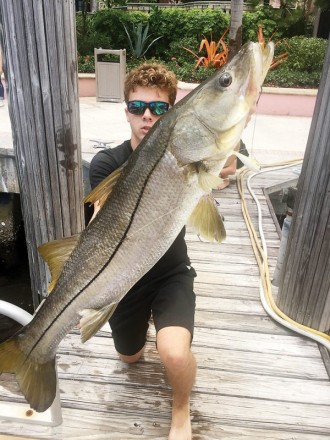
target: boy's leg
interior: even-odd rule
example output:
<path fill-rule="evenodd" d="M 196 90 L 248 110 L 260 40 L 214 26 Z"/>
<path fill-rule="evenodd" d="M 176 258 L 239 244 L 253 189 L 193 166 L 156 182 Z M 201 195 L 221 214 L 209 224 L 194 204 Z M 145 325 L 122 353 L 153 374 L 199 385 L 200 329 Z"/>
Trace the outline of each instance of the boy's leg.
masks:
<path fill-rule="evenodd" d="M 193 354 L 190 349 L 191 339 L 191 333 L 186 329 L 182 327 L 164 327 L 157 334 L 157 348 L 161 359 L 166 370 L 167 376 L 172 388 L 172 419 L 169 440 L 191 440 L 192 434 L 190 416 L 190 396 L 196 374 L 196 362 Z"/>
<path fill-rule="evenodd" d="M 195 275 L 194 269 L 185 267 L 181 272 L 173 274 L 160 288 L 152 304 L 152 309 L 157 335 L 157 348 L 162 362 L 165 368 L 172 390 L 172 419 L 169 440 L 191 440 L 192 434 L 190 416 L 190 396 L 196 373 L 196 362 L 191 349 L 191 343 L 194 329 L 195 295 L 193 288 L 193 282 Z"/>
<path fill-rule="evenodd" d="M 149 324 L 149 320 L 151 316 L 151 307 L 147 292 L 141 289 L 129 292 L 118 305 L 109 322 L 112 331 L 112 335 L 115 347 L 120 358 L 123 362 L 133 363 L 138 361 L 143 353 Z"/>

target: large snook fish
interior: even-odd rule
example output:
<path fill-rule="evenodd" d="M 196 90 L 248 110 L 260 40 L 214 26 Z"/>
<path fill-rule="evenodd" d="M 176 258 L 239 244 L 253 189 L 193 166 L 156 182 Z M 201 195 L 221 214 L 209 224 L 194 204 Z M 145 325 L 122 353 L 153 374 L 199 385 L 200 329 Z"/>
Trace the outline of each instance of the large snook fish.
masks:
<path fill-rule="evenodd" d="M 39 309 L 30 323 L 17 334 L 0 345 L 0 371 L 15 373 L 21 390 L 31 407 L 38 411 L 44 411 L 52 404 L 56 390 L 55 356 L 58 344 L 80 319 L 83 340 L 88 339 L 109 319 L 116 305 L 128 291 L 164 254 L 190 218 L 201 235 L 220 241 L 224 233 L 221 219 L 211 199 L 204 196 L 210 193 L 212 188 L 220 183 L 218 176 L 227 158 L 231 154 L 239 141 L 248 116 L 256 101 L 273 56 L 273 47 L 270 43 L 263 50 L 258 43 L 248 43 L 231 62 L 178 103 L 156 123 L 132 155 L 126 165 L 114 173 L 92 192 L 89 201 L 101 200 L 103 205 L 97 216 L 80 235 L 40 246 L 40 251 L 48 263 L 52 273 L 51 293 Z"/>

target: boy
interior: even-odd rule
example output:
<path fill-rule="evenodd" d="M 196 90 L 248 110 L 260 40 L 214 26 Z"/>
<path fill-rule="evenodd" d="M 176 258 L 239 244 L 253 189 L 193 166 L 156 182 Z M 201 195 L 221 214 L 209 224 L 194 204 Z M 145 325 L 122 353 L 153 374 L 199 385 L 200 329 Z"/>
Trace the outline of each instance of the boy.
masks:
<path fill-rule="evenodd" d="M 118 305 L 110 323 L 115 346 L 121 360 L 131 363 L 138 361 L 143 353 L 148 327 L 148 322 L 152 314 L 157 334 L 156 339 L 158 352 L 167 374 L 172 390 L 172 417 L 169 440 L 188 440 L 192 438 L 190 415 L 190 395 L 196 373 L 196 363 L 190 347 L 193 335 L 195 304 L 195 295 L 193 289 L 193 280 L 196 274 L 190 263 L 184 238 L 185 230 L 183 229 L 167 252 L 156 264 L 127 294 Z M 131 128 L 131 138 L 115 148 L 101 151 L 93 158 L 90 168 L 90 179 L 92 188 L 98 185 L 101 181 L 124 163 L 134 151 L 154 124 L 175 102 L 177 89 L 177 81 L 174 74 L 160 64 L 143 64 L 130 72 L 125 81 L 124 95 L 127 106 L 125 113 Z M 100 208 L 96 202 L 94 209 L 94 217 Z"/>

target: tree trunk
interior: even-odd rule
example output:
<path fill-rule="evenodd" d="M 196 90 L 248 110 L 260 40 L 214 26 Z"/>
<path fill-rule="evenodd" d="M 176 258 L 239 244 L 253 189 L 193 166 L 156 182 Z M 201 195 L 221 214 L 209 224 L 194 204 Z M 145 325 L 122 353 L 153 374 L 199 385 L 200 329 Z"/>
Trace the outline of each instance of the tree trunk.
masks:
<path fill-rule="evenodd" d="M 13 139 L 30 268 L 30 272 L 34 305 L 36 308 L 42 296 L 47 295 L 48 274 L 44 263 L 38 254 L 37 247 L 42 243 L 79 233 L 83 228 L 82 193 L 82 181 L 77 74 L 74 0 L 0 0 L 0 19 L 2 28 L 4 64 L 9 93 L 8 104 L 13 134 Z"/>
<path fill-rule="evenodd" d="M 243 0 L 231 0 L 231 17 L 229 37 L 229 61 L 235 56 L 240 49 L 242 45 L 242 28 L 243 6 Z"/>
<path fill-rule="evenodd" d="M 91 0 L 90 3 L 90 12 L 92 12 L 92 13 L 97 11 L 98 9 L 98 1 L 96 0 Z"/>
<path fill-rule="evenodd" d="M 283 268 L 279 288 L 278 305 L 288 316 L 302 324 L 324 332 L 329 331 L 330 327 L 330 39 L 317 98 L 301 174 L 298 183 L 298 190 Z"/>

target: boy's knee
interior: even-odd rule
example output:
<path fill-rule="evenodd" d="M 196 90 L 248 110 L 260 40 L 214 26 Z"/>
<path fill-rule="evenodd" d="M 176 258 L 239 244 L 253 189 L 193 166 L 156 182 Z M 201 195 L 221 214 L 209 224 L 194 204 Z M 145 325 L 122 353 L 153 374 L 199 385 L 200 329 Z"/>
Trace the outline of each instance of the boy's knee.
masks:
<path fill-rule="evenodd" d="M 166 329 L 161 330 L 157 336 L 157 346 L 158 352 L 162 362 L 166 368 L 179 371 L 186 368 L 189 363 L 190 359 L 192 355 L 190 348 L 190 341 L 191 337 L 189 332 L 185 329 L 181 329 L 175 335 L 171 334 L 173 327 L 170 332 L 167 332 Z"/>
<path fill-rule="evenodd" d="M 140 351 L 132 355 L 124 355 L 118 352 L 118 354 L 120 358 L 123 362 L 130 363 L 134 363 L 138 361 L 141 357 L 144 351 L 144 349 L 143 347 Z"/>
<path fill-rule="evenodd" d="M 174 350 L 169 349 L 164 351 L 160 354 L 160 356 L 162 361 L 166 369 L 167 369 L 178 372 L 186 369 L 190 359 L 191 355 L 190 351 L 188 352 L 178 352 Z"/>

